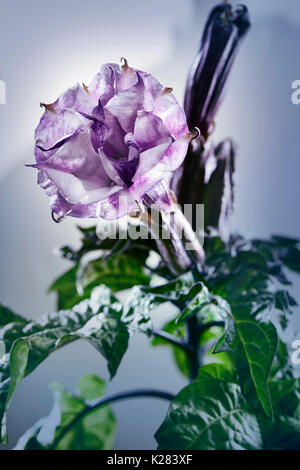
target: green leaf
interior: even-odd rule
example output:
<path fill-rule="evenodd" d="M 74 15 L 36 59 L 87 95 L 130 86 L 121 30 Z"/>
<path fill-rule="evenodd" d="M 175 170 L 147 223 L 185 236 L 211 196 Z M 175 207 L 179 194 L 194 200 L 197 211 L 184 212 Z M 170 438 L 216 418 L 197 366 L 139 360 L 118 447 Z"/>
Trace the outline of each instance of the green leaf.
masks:
<path fill-rule="evenodd" d="M 74 266 L 57 279 L 54 282 L 49 288 L 48 292 L 55 292 L 57 295 L 57 306 L 58 310 L 71 308 L 85 298 L 88 298 L 90 293 L 88 289 L 85 291 L 84 295 L 79 295 L 77 291 L 76 284 L 76 275 L 78 267 Z"/>
<path fill-rule="evenodd" d="M 218 296 L 212 295 L 206 287 L 201 283 L 197 283 L 191 290 L 190 294 L 192 298 L 191 302 L 188 302 L 185 308 L 176 321 L 182 321 L 193 315 L 198 314 L 204 310 L 205 310 L 205 314 L 202 316 L 207 319 L 207 312 L 206 307 L 211 306 L 216 306 L 218 310 L 215 310 L 214 315 L 215 319 L 224 320 L 230 312 L 230 308 L 228 304 L 225 300 Z M 194 293 L 196 294 L 192 297 Z"/>
<path fill-rule="evenodd" d="M 97 258 L 89 261 L 82 260 L 80 264 L 76 265 L 61 276 L 50 286 L 49 292 L 57 292 L 57 303 L 59 309 L 71 308 L 82 300 L 89 297 L 94 287 L 104 284 L 112 290 L 116 292 L 122 290 L 127 289 L 139 284 L 145 285 L 149 284 L 150 278 L 146 273 L 143 265 L 140 260 L 145 260 L 141 255 L 139 259 L 129 251 L 126 253 L 106 258 L 97 254 Z"/>
<path fill-rule="evenodd" d="M 58 384 L 53 386 L 54 392 L 54 406 L 49 416 L 41 420 L 24 434 L 19 441 L 16 447 L 17 450 L 96 450 L 111 449 L 114 441 L 116 426 L 114 415 L 108 406 L 103 407 L 93 410 L 79 420 L 79 415 L 87 409 L 86 400 L 96 399 L 102 396 L 105 392 L 105 382 L 97 376 L 91 375 L 87 375 L 82 377 L 77 387 L 79 391 L 79 395 L 75 395 L 70 393 Z M 68 431 L 67 428 L 74 420 L 78 420 Z"/>
<path fill-rule="evenodd" d="M 275 422 L 261 418 L 260 423 L 261 428 L 264 442 L 264 450 L 300 450 L 300 421 L 299 416 L 295 418 L 287 416 L 280 416 L 275 418 Z"/>
<path fill-rule="evenodd" d="M 221 364 L 231 371 L 235 370 L 235 366 L 233 357 L 232 353 L 228 351 L 218 352 L 218 354 L 214 353 L 214 347 L 216 343 L 223 334 L 224 328 L 220 326 L 213 326 L 203 332 L 200 338 L 200 347 L 202 347 L 205 352 L 203 361 L 205 364 L 214 363 Z"/>
<path fill-rule="evenodd" d="M 269 385 L 272 404 L 274 411 L 275 415 L 280 416 L 280 415 L 289 416 L 296 416 L 300 408 L 300 404 L 299 400 L 300 396 L 300 379 L 292 378 L 290 379 L 284 379 L 277 381 L 270 381 Z"/>
<path fill-rule="evenodd" d="M 253 246 L 257 248 L 261 252 L 270 259 L 278 263 L 279 262 L 284 265 L 289 269 L 297 273 L 300 273 L 300 252 L 299 248 L 300 240 L 292 238 L 281 236 L 272 236 L 271 241 L 259 240 L 253 240 Z"/>
<path fill-rule="evenodd" d="M 267 324 L 257 322 L 248 315 L 235 315 L 235 323 L 239 344 L 236 353 L 237 358 L 236 363 L 244 391 L 247 387 L 247 383 L 249 379 L 249 373 L 253 384 L 255 388 L 256 394 L 262 406 L 268 417 L 272 418 L 273 414 L 272 404 L 269 391 L 268 380 L 270 376 L 272 364 L 277 350 L 278 340 L 276 329 L 271 323 Z M 243 352 L 239 357 L 239 351 Z"/>
<path fill-rule="evenodd" d="M 229 351 L 233 352 L 236 366 L 239 375 L 240 383 L 246 396 L 250 399 L 254 392 L 268 417 L 272 417 L 273 413 L 268 382 L 271 372 L 272 365 L 275 357 L 278 345 L 278 339 L 275 327 L 270 323 L 261 323 L 256 320 L 246 311 L 235 311 L 234 308 L 232 318 L 228 319 L 225 325 L 225 333 L 215 346 L 214 352 Z"/>
<path fill-rule="evenodd" d="M 55 350 L 64 345 L 79 338 L 85 339 L 101 353 L 107 361 L 108 367 L 111 377 L 113 377 L 127 348 L 129 335 L 127 327 L 121 319 L 122 313 L 122 305 L 105 285 L 94 289 L 90 300 L 83 301 L 71 310 L 66 310 L 44 316 L 39 321 L 27 321 L 16 315 L 11 312 L 6 316 L 8 323 L 2 326 L 0 333 L 3 337 L 8 353 L 5 360 L 0 365 L 0 417 L 2 424 L 1 438 L 5 441 L 5 414 L 13 393 L 23 377 L 30 373 Z M 17 321 L 10 322 L 11 318 Z"/>
<path fill-rule="evenodd" d="M 18 315 L 13 312 L 8 308 L 0 304 L 0 327 L 3 327 L 8 324 L 13 323 L 17 323 L 24 324 L 26 323 L 26 319 L 25 319 L 19 315 Z"/>
<path fill-rule="evenodd" d="M 27 362 L 30 350 L 28 342 L 24 339 L 18 339 L 13 345 L 11 350 L 9 367 L 10 369 L 10 375 L 11 379 L 9 387 L 9 392 L 7 398 L 7 407 L 9 404 L 11 399 L 14 392 L 21 381 L 24 377 L 26 373 Z"/>
<path fill-rule="evenodd" d="M 272 365 L 271 376 L 272 380 L 283 379 L 289 379 L 294 378 L 294 367 L 292 363 L 290 354 L 286 344 L 279 340 L 277 352 L 274 360 Z"/>
<path fill-rule="evenodd" d="M 282 253 L 281 256 L 281 260 L 290 270 L 295 272 L 299 274 L 300 272 L 300 250 L 297 248 L 291 248 Z"/>
<path fill-rule="evenodd" d="M 80 396 L 87 400 L 93 400 L 99 397 L 104 395 L 106 391 L 106 381 L 101 378 L 95 375 L 91 374 L 86 374 L 80 378 L 77 384 L 77 389 Z"/>
<path fill-rule="evenodd" d="M 88 291 L 91 286 L 95 286 L 101 284 L 105 284 L 111 289 L 116 292 L 130 288 L 136 285 L 145 285 L 149 284 L 150 278 L 144 271 L 143 266 L 140 261 L 128 252 L 108 259 L 99 258 L 90 262 L 78 269 L 77 284 L 82 292 Z"/>
<path fill-rule="evenodd" d="M 226 301 L 217 296 L 212 295 L 204 284 L 200 281 L 195 281 L 194 275 L 190 272 L 182 275 L 172 281 L 153 287 L 144 287 L 140 290 L 150 299 L 153 304 L 158 305 L 165 302 L 171 302 L 181 310 L 181 312 L 177 319 L 178 322 L 183 320 L 193 315 L 199 314 L 206 307 L 210 305 L 214 305 L 218 307 L 218 317 L 220 320 L 227 315 L 230 309 Z"/>
<path fill-rule="evenodd" d="M 122 321 L 126 324 L 131 335 L 133 335 L 140 330 L 150 336 L 152 332 L 152 321 L 150 317 L 150 313 L 153 309 L 159 305 L 159 303 L 154 295 L 145 293 L 144 289 L 136 285 L 131 291 L 125 302 L 124 307 L 124 311 L 122 317 Z"/>
<path fill-rule="evenodd" d="M 183 389 L 172 401 L 165 420 L 155 435 L 159 449 L 178 450 L 253 450 L 262 448 L 262 442 L 259 424 L 242 394 L 240 387 L 236 383 L 227 381 L 232 379 L 232 375 L 221 365 L 214 364 L 200 368 L 198 377 L 194 382 Z"/>
<path fill-rule="evenodd" d="M 194 277 L 192 273 L 186 273 L 171 281 L 157 286 L 135 286 L 132 290 L 124 305 L 124 313 L 121 318 L 128 326 L 130 333 L 133 334 L 137 331 L 142 331 L 151 336 L 152 331 L 152 323 L 150 317 L 151 310 L 166 302 L 170 302 L 179 308 L 183 308 L 204 288 L 202 284 L 195 282 Z M 194 308 L 194 313 L 199 310 L 199 306 Z"/>
<path fill-rule="evenodd" d="M 290 285 L 283 268 L 293 260 L 297 263 L 299 241 L 283 237 L 272 237 L 271 241 L 261 240 L 247 240 L 238 235 L 231 236 L 227 244 L 222 243 L 216 234 L 210 233 L 206 242 L 207 252 L 206 264 L 203 268 L 200 278 L 209 289 L 212 294 L 217 295 L 227 300 L 231 307 L 248 307 L 250 312 L 258 319 L 265 321 L 269 321 L 274 311 L 278 308 L 282 313 L 280 318 L 283 329 L 287 326 L 291 315 L 292 309 L 296 306 L 296 302 L 287 291 L 278 290 L 278 282 L 284 285 Z"/>
<path fill-rule="evenodd" d="M 297 239 L 280 235 L 273 235 L 272 237 L 272 241 L 278 246 L 282 246 L 283 248 L 288 247 L 293 247 L 299 245 L 299 239 Z"/>
<path fill-rule="evenodd" d="M 0 341 L 0 360 L 1 362 L 4 358 L 4 356 L 6 352 L 5 344 L 1 339 Z"/>
<path fill-rule="evenodd" d="M 140 258 L 141 264 L 144 264 L 145 260 L 148 256 L 150 250 L 156 250 L 156 245 L 154 240 L 150 239 L 145 240 L 141 239 L 135 240 L 130 239 L 128 236 L 124 238 L 124 234 L 116 233 L 116 239 L 109 238 L 101 239 L 97 234 L 96 227 L 83 228 L 79 226 L 77 227 L 81 234 L 81 244 L 80 249 L 76 250 L 68 246 L 64 246 L 59 249 L 60 256 L 77 263 L 87 254 L 100 249 L 103 254 L 105 259 L 128 251 L 135 254 L 137 258 Z"/>
<path fill-rule="evenodd" d="M 292 308 L 297 306 L 298 305 L 295 299 L 290 295 L 288 291 L 284 290 L 280 290 L 275 293 L 275 308 L 285 313 L 286 315 L 290 316 L 292 313 Z"/>
<path fill-rule="evenodd" d="M 205 307 L 211 303 L 212 303 L 213 297 L 209 292 L 206 286 L 201 282 L 199 282 L 194 284 L 186 295 L 182 296 L 182 301 L 184 301 L 186 305 L 184 309 L 178 317 L 176 322 L 182 321 L 200 311 Z"/>
<path fill-rule="evenodd" d="M 65 258 L 76 264 L 56 280 L 50 287 L 49 292 L 57 292 L 57 301 L 58 309 L 71 308 L 82 300 L 89 297 L 93 288 L 100 284 L 105 284 L 114 291 L 126 289 L 139 284 L 148 285 L 150 280 L 147 271 L 146 261 L 151 251 L 156 249 L 155 241 L 150 239 L 148 240 L 132 240 L 124 237 L 113 239 L 100 239 L 97 235 L 95 227 L 85 228 L 78 227 L 82 235 L 80 248 L 76 250 L 68 246 L 60 247 L 59 254 Z"/>
<path fill-rule="evenodd" d="M 152 286 L 143 288 L 144 293 L 152 295 L 158 303 L 172 302 L 176 305 L 182 303 L 189 297 L 191 289 L 195 283 L 194 277 L 192 273 L 188 272 L 169 282 L 153 287 Z"/>

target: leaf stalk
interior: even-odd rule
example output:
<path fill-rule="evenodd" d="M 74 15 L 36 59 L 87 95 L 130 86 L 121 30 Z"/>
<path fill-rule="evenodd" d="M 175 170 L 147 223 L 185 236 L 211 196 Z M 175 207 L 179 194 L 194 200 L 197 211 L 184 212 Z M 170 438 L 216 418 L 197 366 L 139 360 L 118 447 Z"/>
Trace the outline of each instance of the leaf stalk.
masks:
<path fill-rule="evenodd" d="M 105 397 L 87 402 L 85 407 L 55 438 L 49 450 L 54 450 L 63 437 L 76 425 L 79 421 L 87 416 L 96 409 L 97 409 L 114 402 L 132 398 L 141 398 L 146 397 L 153 398 L 157 398 L 165 400 L 172 401 L 175 395 L 164 391 L 152 389 L 135 389 L 137 390 L 132 390 L 109 395 Z"/>

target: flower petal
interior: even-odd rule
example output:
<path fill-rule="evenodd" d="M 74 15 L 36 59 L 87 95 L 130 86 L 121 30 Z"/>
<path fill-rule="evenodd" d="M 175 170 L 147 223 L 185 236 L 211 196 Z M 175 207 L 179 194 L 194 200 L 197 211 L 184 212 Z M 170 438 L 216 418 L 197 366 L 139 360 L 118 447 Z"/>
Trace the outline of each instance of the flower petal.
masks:
<path fill-rule="evenodd" d="M 38 168 L 43 170 L 43 171 L 50 179 L 67 202 L 75 204 L 81 201 L 86 195 L 83 185 L 80 180 L 70 173 L 67 173 L 63 171 L 48 167 L 46 162 L 38 165 Z"/>
<path fill-rule="evenodd" d="M 188 127 L 186 122 L 186 118 L 185 114 L 183 110 L 176 100 L 177 99 L 172 99 L 173 94 L 168 94 L 167 96 L 163 96 L 159 98 L 155 101 L 154 107 L 154 111 L 162 120 L 164 124 L 168 130 L 176 139 L 180 137 L 183 133 L 188 133 Z M 168 104 L 168 99 L 170 101 Z"/>
<path fill-rule="evenodd" d="M 116 91 L 115 87 L 116 83 L 116 75 L 120 74 L 121 72 L 119 65 L 112 63 L 107 63 L 102 66 L 99 73 L 95 76 L 88 88 L 90 94 L 96 101 L 100 100 L 103 106 L 113 97 Z"/>
<path fill-rule="evenodd" d="M 116 92 L 122 91 L 130 88 L 137 83 L 138 79 L 137 71 L 134 69 L 128 66 L 126 59 L 125 62 L 120 71 L 120 73 L 116 73 Z"/>
<path fill-rule="evenodd" d="M 106 175 L 101 166 L 98 156 L 92 146 L 89 130 L 81 130 L 76 132 L 60 147 L 56 151 L 46 162 L 48 167 L 71 173 L 74 173 L 80 171 L 86 175 L 98 173 Z"/>
<path fill-rule="evenodd" d="M 139 163 L 137 167 L 136 171 L 132 179 L 134 181 L 138 180 L 142 175 L 150 170 L 156 166 L 172 143 L 173 141 L 172 137 L 170 136 L 167 141 L 155 147 L 149 149 L 139 154 Z"/>
<path fill-rule="evenodd" d="M 108 220 L 112 220 L 121 218 L 130 213 L 139 209 L 138 205 L 134 199 L 132 194 L 129 189 L 123 189 L 110 196 L 106 199 L 102 201 L 101 206 L 101 217 Z"/>
<path fill-rule="evenodd" d="M 38 174 L 37 182 L 50 198 L 50 204 L 51 210 L 57 215 L 56 219 L 58 222 L 63 220 L 66 215 L 74 217 L 84 218 L 82 217 L 91 218 L 100 217 L 100 212 L 101 202 L 98 202 L 84 205 L 79 203 L 77 204 L 72 204 L 66 201 L 46 173 L 39 169 Z"/>
<path fill-rule="evenodd" d="M 36 167 L 43 170 L 56 186 L 64 198 L 69 202 L 73 204 L 79 203 L 86 204 L 100 200 L 118 189 L 111 185 L 111 180 L 103 167 L 101 160 L 94 150 L 92 146 L 89 132 L 85 131 L 75 135 L 71 138 L 50 158 L 46 162 L 37 164 Z"/>
<path fill-rule="evenodd" d="M 178 168 L 184 159 L 186 154 L 191 137 L 188 133 L 172 143 L 163 154 L 156 166 L 150 168 L 149 171 L 144 172 L 137 172 L 133 179 L 134 183 L 129 189 L 132 193 L 135 200 L 141 199 L 146 192 L 163 179 L 171 172 Z"/>
<path fill-rule="evenodd" d="M 58 216 L 58 220 L 64 218 L 67 213 L 69 213 L 73 206 L 73 205 L 67 202 L 60 193 L 47 174 L 43 171 L 39 169 L 37 178 L 37 182 L 40 186 L 45 192 L 48 197 L 50 197 L 50 206 L 53 212 Z"/>
<path fill-rule="evenodd" d="M 124 184 L 122 180 L 114 166 L 111 160 L 106 156 L 104 152 L 100 148 L 99 152 L 99 156 L 101 159 L 102 164 L 106 172 L 112 181 L 113 181 L 118 185 L 122 185 Z"/>
<path fill-rule="evenodd" d="M 164 143 L 169 142 L 171 136 L 169 132 L 160 118 L 151 112 L 142 111 L 138 111 L 136 120 L 134 126 L 134 130 L 133 134 L 134 140 L 138 146 L 139 149 L 143 150 L 143 151 Z"/>
<path fill-rule="evenodd" d="M 188 131 L 185 114 L 182 108 L 178 103 L 173 93 L 171 88 L 164 88 L 151 74 L 141 73 L 146 90 L 151 94 L 153 101 L 153 112 L 161 118 L 168 131 L 176 138 Z"/>
<path fill-rule="evenodd" d="M 118 120 L 123 129 L 127 133 L 133 131 L 134 125 L 137 115 L 138 110 L 145 109 L 145 89 L 142 77 L 138 74 L 138 79 L 137 83 L 127 90 L 121 91 L 114 96 L 107 104 L 106 107 Z"/>
<path fill-rule="evenodd" d="M 38 174 L 37 182 L 50 198 L 50 205 L 51 209 L 56 216 L 56 219 L 58 222 L 63 220 L 66 215 L 74 217 L 85 218 L 95 218 L 100 217 L 101 202 L 96 202 L 88 204 L 72 204 L 66 201 L 52 181 L 47 175 L 46 173 L 39 169 Z"/>
<path fill-rule="evenodd" d="M 46 160 L 53 155 L 54 151 L 44 152 L 39 148 L 41 147 L 47 149 L 51 148 L 60 141 L 66 137 L 70 136 L 80 128 L 86 125 L 87 121 L 77 113 L 65 110 L 61 111 L 57 105 L 54 111 L 46 109 L 35 132 L 35 141 L 36 145 L 35 150 L 35 156 L 38 163 Z"/>
<path fill-rule="evenodd" d="M 65 92 L 59 96 L 59 105 L 60 109 L 64 109 L 69 110 L 75 112 L 83 112 L 88 114 L 92 112 L 93 109 L 97 103 L 93 98 L 90 93 L 88 93 L 84 87 L 77 83 L 76 85 L 70 88 Z"/>
<path fill-rule="evenodd" d="M 40 164 L 39 167 L 50 179 L 63 197 L 68 203 L 75 204 L 79 203 L 84 204 L 88 204 L 99 201 L 105 198 L 109 195 L 122 189 L 120 186 L 105 186 L 99 187 L 96 180 L 93 181 L 81 178 L 81 179 L 74 175 L 66 172 L 48 167 L 47 164 Z"/>
<path fill-rule="evenodd" d="M 128 148 L 124 141 L 125 137 L 125 133 L 120 124 L 118 120 L 109 110 L 105 108 L 104 110 L 105 116 L 105 123 L 108 127 L 109 131 L 106 136 L 105 141 L 104 150 L 107 155 L 111 157 L 123 157 L 127 156 Z"/>
<path fill-rule="evenodd" d="M 132 186 L 133 178 L 134 177 L 138 164 L 139 160 L 139 156 L 138 153 L 135 157 L 130 160 L 117 160 L 111 159 L 111 162 L 113 166 L 122 180 L 122 184 L 128 187 Z"/>

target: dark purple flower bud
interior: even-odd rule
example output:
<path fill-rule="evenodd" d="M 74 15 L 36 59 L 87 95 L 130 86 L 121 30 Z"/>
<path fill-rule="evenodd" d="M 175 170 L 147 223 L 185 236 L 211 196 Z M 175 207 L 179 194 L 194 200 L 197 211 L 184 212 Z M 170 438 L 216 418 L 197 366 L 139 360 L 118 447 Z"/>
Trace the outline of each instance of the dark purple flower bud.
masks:
<path fill-rule="evenodd" d="M 225 83 L 237 53 L 241 40 L 245 35 L 250 26 L 248 11 L 245 6 L 239 5 L 234 10 L 230 4 L 225 3 L 217 6 L 212 10 L 206 24 L 202 38 L 200 48 L 194 60 L 190 69 L 187 81 L 184 106 L 187 118 L 187 122 L 190 129 L 198 127 L 205 140 L 207 138 L 220 102 Z"/>

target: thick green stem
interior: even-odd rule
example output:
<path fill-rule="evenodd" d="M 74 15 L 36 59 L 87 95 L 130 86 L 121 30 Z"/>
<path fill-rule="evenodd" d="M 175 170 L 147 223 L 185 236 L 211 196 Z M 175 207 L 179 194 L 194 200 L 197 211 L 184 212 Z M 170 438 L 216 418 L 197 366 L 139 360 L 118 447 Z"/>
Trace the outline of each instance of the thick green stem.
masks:
<path fill-rule="evenodd" d="M 191 381 L 195 380 L 198 374 L 198 370 L 201 365 L 202 361 L 202 356 L 204 353 L 204 351 L 199 344 L 202 334 L 208 329 L 215 326 L 224 326 L 224 322 L 220 321 L 212 321 L 207 323 L 201 324 L 196 316 L 194 316 L 186 320 L 187 330 L 187 341 L 186 341 L 189 346 L 189 350 L 187 350 L 188 360 L 189 360 L 190 378 Z"/>
<path fill-rule="evenodd" d="M 191 346 L 191 350 L 187 353 L 188 357 L 189 365 L 189 373 L 191 381 L 195 380 L 198 374 L 198 370 L 200 366 L 200 359 L 199 336 L 200 338 L 199 331 L 199 326 L 197 317 L 194 316 L 186 320 L 187 330 L 187 343 Z"/>

